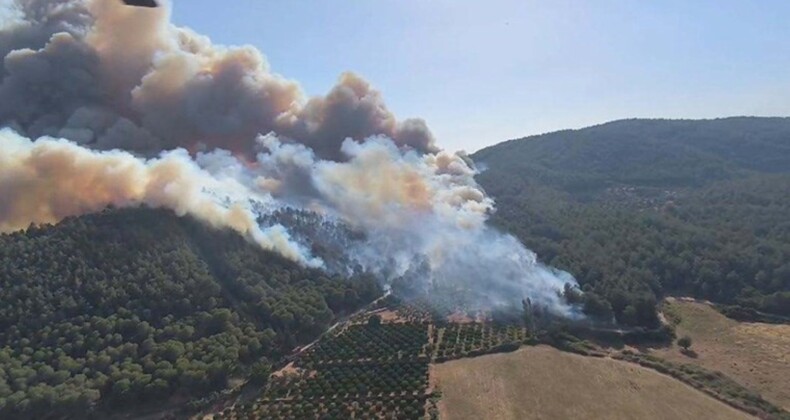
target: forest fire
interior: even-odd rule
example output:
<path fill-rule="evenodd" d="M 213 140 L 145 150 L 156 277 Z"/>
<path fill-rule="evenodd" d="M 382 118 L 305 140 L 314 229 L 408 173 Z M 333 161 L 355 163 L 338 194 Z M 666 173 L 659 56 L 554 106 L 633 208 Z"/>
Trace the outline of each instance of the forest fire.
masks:
<path fill-rule="evenodd" d="M 461 284 L 486 306 L 517 305 L 526 295 L 567 316 L 572 312 L 556 292 L 566 283 L 575 283 L 570 275 L 544 266 L 513 237 L 499 232 L 485 223 L 495 204 L 475 182 L 476 169 L 466 156 L 440 150 L 425 123 L 419 119 L 398 119 L 387 108 L 380 93 L 361 77 L 345 72 L 326 96 L 306 97 L 298 83 L 272 72 L 260 52 L 251 47 L 226 47 L 213 44 L 208 38 L 170 23 L 170 4 L 151 9 L 125 7 L 122 2 L 84 1 L 38 1 L 18 3 L 12 20 L 0 30 L 5 65 L 0 92 L 0 124 L 4 125 L 0 192 L 6 198 L 0 206 L 0 229 L 10 231 L 116 206 L 147 206 L 168 208 L 180 215 L 189 214 L 214 226 L 233 229 L 260 246 L 307 266 L 328 268 L 329 264 L 313 252 L 313 238 L 291 233 L 287 224 L 257 224 L 264 216 L 280 209 L 303 209 L 364 233 L 351 247 L 328 243 L 342 254 L 344 262 L 377 275 L 385 284 L 402 277 L 413 279 L 424 290 L 448 284 Z"/>

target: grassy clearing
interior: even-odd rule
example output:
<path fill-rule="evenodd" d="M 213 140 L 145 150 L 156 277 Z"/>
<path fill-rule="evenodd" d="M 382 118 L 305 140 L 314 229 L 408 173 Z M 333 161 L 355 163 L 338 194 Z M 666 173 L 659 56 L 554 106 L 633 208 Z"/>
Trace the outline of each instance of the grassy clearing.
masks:
<path fill-rule="evenodd" d="M 714 371 L 720 371 L 748 388 L 761 394 L 765 399 L 786 410 L 790 410 L 790 325 L 782 324 L 769 324 L 738 322 L 725 317 L 705 303 L 672 299 L 665 303 L 665 311 L 671 319 L 678 321 L 676 328 L 678 336 L 688 335 L 693 339 L 692 355 L 683 354 L 676 345 L 668 348 L 650 349 L 650 354 L 674 362 L 695 364 Z"/>
<path fill-rule="evenodd" d="M 694 418 L 745 419 L 752 417 L 684 384 L 669 377 L 633 364 L 604 358 L 592 358 L 562 352 L 546 346 L 524 347 L 513 353 L 491 355 L 442 363 L 434 367 L 435 379 L 442 394 L 439 406 L 442 417 L 449 419 L 543 419 L 593 418 L 624 419 L 640 418 L 659 419 Z"/>
<path fill-rule="evenodd" d="M 632 362 L 670 376 L 710 395 L 717 399 L 737 408 L 766 420 L 781 419 L 790 420 L 790 414 L 762 398 L 759 394 L 739 384 L 720 372 L 711 371 L 697 365 L 674 363 L 667 360 L 646 354 L 624 350 L 623 352 L 612 354 L 614 359 Z"/>

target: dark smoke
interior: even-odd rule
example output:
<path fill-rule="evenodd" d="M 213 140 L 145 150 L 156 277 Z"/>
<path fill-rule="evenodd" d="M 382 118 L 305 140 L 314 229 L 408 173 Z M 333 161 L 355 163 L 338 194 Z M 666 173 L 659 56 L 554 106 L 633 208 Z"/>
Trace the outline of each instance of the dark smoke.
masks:
<path fill-rule="evenodd" d="M 3 81 L 0 87 L 0 124 L 13 127 L 31 138 L 47 135 L 61 137 L 97 149 L 121 148 L 147 154 L 182 147 L 191 150 L 221 148 L 254 157 L 256 134 L 275 132 L 286 138 L 309 146 L 322 158 L 341 159 L 340 146 L 347 137 L 359 141 L 374 135 L 385 135 L 400 146 L 426 152 L 436 152 L 432 135 L 422 120 L 410 119 L 400 121 L 388 110 L 379 93 L 366 81 L 351 73 L 344 73 L 326 96 L 306 98 L 298 84 L 271 72 L 263 56 L 253 47 L 220 47 L 187 29 L 174 27 L 169 22 L 169 7 L 146 9 L 126 7 L 119 1 L 23 1 L 16 2 L 18 19 L 5 25 L 0 33 L 0 52 L 5 59 Z"/>
<path fill-rule="evenodd" d="M 422 290 L 452 290 L 471 296 L 480 307 L 512 307 L 526 297 L 566 316 L 573 312 L 557 295 L 565 283 L 574 283 L 572 276 L 544 266 L 512 236 L 498 232 L 485 223 L 495 204 L 475 182 L 476 170 L 467 156 L 438 150 L 424 121 L 417 119 L 398 120 L 385 105 L 380 93 L 361 77 L 345 72 L 326 96 L 306 98 L 298 84 L 270 71 L 261 53 L 252 47 L 222 47 L 195 33 L 169 24 L 169 7 L 146 9 L 127 7 L 117 0 L 26 1 L 18 1 L 0 30 L 0 52 L 4 57 L 0 95 L 0 158 L 0 232 L 6 232 L 100 210 L 110 205 L 166 207 L 180 215 L 189 214 L 211 225 L 233 229 L 256 244 L 305 265 L 337 271 L 358 269 L 374 273 L 386 284 L 408 277 Z"/>

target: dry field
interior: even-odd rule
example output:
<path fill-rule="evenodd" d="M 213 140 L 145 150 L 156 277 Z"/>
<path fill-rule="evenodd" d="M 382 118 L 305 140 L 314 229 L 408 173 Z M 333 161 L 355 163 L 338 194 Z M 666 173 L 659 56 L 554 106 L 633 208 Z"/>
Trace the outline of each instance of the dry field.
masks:
<path fill-rule="evenodd" d="M 674 362 L 695 363 L 707 369 L 719 371 L 747 387 L 761 394 L 765 399 L 786 410 L 790 410 L 790 325 L 781 325 L 739 322 L 727 318 L 705 303 L 685 300 L 668 299 L 665 310 L 679 315 L 681 321 L 676 328 L 678 336 L 689 335 L 693 341 L 692 349 L 696 353 L 696 357 L 690 357 L 682 354 L 676 345 L 670 348 L 650 349 L 652 354 Z"/>
<path fill-rule="evenodd" d="M 630 363 L 566 353 L 544 346 L 522 348 L 515 352 L 451 361 L 434 366 L 431 373 L 442 394 L 439 407 L 442 418 L 451 419 L 649 419 L 745 419 L 753 418 L 674 379 Z"/>

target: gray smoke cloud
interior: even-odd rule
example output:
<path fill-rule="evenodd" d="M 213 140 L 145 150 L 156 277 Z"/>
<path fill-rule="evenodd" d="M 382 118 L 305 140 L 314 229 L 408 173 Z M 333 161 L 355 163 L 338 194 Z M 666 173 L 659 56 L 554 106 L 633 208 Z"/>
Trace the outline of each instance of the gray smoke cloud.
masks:
<path fill-rule="evenodd" d="M 387 108 L 380 93 L 359 76 L 346 72 L 325 96 L 306 98 L 298 84 L 272 72 L 262 55 L 252 47 L 225 47 L 169 22 L 170 8 L 148 9 L 124 7 L 120 1 L 21 1 L 4 13 L 12 17 L 0 28 L 0 51 L 4 56 L 0 99 L 0 157 L 0 231 L 6 232 L 116 206 L 148 206 L 169 208 L 181 215 L 189 214 L 213 226 L 233 229 L 260 246 L 307 266 L 351 270 L 354 266 L 377 274 L 385 283 L 411 277 L 423 290 L 458 290 L 474 296 L 481 308 L 515 305 L 526 296 L 565 316 L 574 313 L 557 294 L 565 283 L 576 283 L 570 275 L 544 266 L 513 237 L 494 230 L 486 222 L 495 205 L 473 179 L 477 173 L 467 156 L 439 150 L 424 121 L 417 119 L 398 120 Z M 359 238 L 331 243 L 336 237 L 324 235 L 345 268 L 316 254 L 316 237 L 294 234 L 271 216 L 292 208 L 361 233 Z"/>
<path fill-rule="evenodd" d="M 17 17 L 4 24 L 0 32 L 0 53 L 4 58 L 3 82 L 0 88 L 0 124 L 11 126 L 34 138 L 45 135 L 62 137 L 98 149 L 122 148 L 148 154 L 181 147 L 191 150 L 221 148 L 252 156 L 255 152 L 255 135 L 272 131 L 310 147 L 322 158 L 341 159 L 340 146 L 346 138 L 361 140 L 373 135 L 385 135 L 402 148 L 430 152 L 437 151 L 432 135 L 423 121 L 418 119 L 398 120 L 387 108 L 380 94 L 368 82 L 352 73 L 344 73 L 326 96 L 307 98 L 298 84 L 270 71 L 268 64 L 258 50 L 250 46 L 228 47 L 214 45 L 208 38 L 169 23 L 170 5 L 154 9 L 131 8 L 118 1 L 59 1 L 25 0 L 16 3 L 14 13 Z"/>

